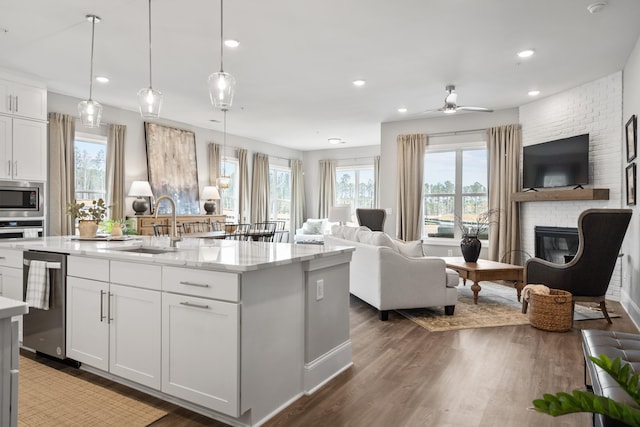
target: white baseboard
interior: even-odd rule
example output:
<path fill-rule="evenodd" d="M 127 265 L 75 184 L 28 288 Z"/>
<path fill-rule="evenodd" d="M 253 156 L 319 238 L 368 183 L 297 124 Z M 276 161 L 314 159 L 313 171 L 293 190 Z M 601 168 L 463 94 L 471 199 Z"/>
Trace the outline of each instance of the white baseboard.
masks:
<path fill-rule="evenodd" d="M 622 306 L 625 310 L 636 327 L 640 330 L 640 307 L 632 300 L 627 292 L 626 292 L 624 288 L 621 291 L 621 295 L 620 302 Z"/>
<path fill-rule="evenodd" d="M 353 365 L 352 360 L 352 345 L 350 340 L 348 340 L 310 363 L 306 363 L 304 367 L 304 391 L 306 395 L 312 394 L 332 379 Z"/>

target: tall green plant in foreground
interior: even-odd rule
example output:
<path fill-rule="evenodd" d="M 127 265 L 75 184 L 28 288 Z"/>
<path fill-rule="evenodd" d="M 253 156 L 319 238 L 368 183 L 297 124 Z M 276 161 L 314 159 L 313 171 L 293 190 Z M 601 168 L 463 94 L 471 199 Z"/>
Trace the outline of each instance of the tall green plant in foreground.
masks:
<path fill-rule="evenodd" d="M 599 396 L 590 392 L 575 390 L 570 394 L 562 392 L 555 394 L 544 394 L 542 399 L 533 400 L 534 410 L 554 416 L 580 412 L 591 412 L 605 415 L 609 417 L 623 422 L 631 426 L 640 427 L 640 410 L 625 403 L 621 403 L 606 397 Z M 640 407 L 640 391 L 638 387 L 639 373 L 631 374 L 631 365 L 622 363 L 619 357 L 613 361 L 602 353 L 599 357 L 589 357 L 595 364 L 607 372 L 630 396 Z"/>

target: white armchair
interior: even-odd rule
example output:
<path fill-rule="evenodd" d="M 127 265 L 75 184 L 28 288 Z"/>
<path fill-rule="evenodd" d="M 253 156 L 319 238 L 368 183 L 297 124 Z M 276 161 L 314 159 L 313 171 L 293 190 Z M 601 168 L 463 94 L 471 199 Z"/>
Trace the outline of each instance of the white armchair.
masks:
<path fill-rule="evenodd" d="M 329 222 L 327 218 L 318 219 L 308 218 L 303 224 L 302 228 L 297 229 L 294 238 L 294 243 L 318 243 L 324 241 L 324 236 L 330 232 L 332 223 Z"/>

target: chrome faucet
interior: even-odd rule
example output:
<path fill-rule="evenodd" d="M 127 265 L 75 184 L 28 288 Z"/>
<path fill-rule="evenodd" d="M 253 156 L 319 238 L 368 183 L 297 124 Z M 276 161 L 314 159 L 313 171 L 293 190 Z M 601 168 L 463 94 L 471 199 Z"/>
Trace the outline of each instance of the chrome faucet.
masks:
<path fill-rule="evenodd" d="M 158 198 L 155 203 L 154 208 L 155 214 L 155 218 L 159 217 L 158 216 L 158 207 L 159 203 L 163 200 L 168 200 L 172 207 L 172 218 L 170 238 L 170 247 L 176 247 L 176 242 L 181 241 L 181 237 L 177 234 L 176 217 L 176 205 L 173 199 L 170 196 L 164 195 Z"/>

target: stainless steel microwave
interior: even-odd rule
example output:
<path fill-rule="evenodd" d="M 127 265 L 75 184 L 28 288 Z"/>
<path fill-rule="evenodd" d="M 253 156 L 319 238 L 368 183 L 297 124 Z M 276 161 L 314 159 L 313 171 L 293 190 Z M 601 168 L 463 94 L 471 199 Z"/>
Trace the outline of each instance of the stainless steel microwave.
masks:
<path fill-rule="evenodd" d="M 0 181 L 0 217 L 44 217 L 44 184 L 37 182 L 15 181 Z"/>

